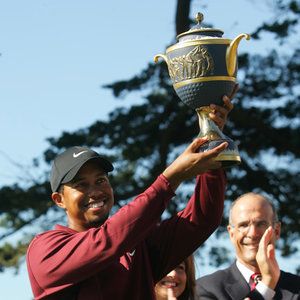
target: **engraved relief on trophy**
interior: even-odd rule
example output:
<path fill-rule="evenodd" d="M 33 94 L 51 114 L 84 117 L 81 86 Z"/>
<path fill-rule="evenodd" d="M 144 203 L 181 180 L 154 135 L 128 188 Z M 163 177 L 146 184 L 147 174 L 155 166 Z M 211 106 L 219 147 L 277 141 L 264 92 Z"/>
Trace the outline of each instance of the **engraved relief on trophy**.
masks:
<path fill-rule="evenodd" d="M 194 47 L 191 51 L 186 54 L 169 60 L 169 74 L 173 82 L 176 83 L 185 80 L 191 79 L 208 75 L 213 73 L 214 67 L 214 62 L 212 57 L 208 51 L 207 47 L 201 45 L 197 45 L 199 46 Z"/>

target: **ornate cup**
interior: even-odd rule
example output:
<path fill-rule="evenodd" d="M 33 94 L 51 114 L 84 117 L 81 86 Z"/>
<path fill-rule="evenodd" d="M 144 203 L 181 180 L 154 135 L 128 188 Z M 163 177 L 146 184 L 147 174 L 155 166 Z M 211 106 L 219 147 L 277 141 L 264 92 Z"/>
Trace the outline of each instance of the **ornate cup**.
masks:
<path fill-rule="evenodd" d="M 159 58 L 163 58 L 167 63 L 169 74 L 176 92 L 180 99 L 187 105 L 196 111 L 198 115 L 200 128 L 199 137 L 208 137 L 208 142 L 203 145 L 199 150 L 203 152 L 213 148 L 225 141 L 228 142 L 228 147 L 217 156 L 216 160 L 221 162 L 223 167 L 229 167 L 240 163 L 241 161 L 237 145 L 234 141 L 222 133 L 220 130 L 209 117 L 211 110 L 209 106 L 211 104 L 223 105 L 222 99 L 224 95 L 231 95 L 236 84 L 237 66 L 237 50 L 239 42 L 243 38 L 250 39 L 249 34 L 240 34 L 233 40 L 222 38 L 223 31 L 211 28 L 203 28 L 200 24 L 203 19 L 203 15 L 199 12 L 196 17 L 197 24 L 186 32 L 182 33 L 177 36 L 177 43 L 167 48 L 166 54 L 159 54 L 154 57 L 154 61 L 157 62 Z"/>

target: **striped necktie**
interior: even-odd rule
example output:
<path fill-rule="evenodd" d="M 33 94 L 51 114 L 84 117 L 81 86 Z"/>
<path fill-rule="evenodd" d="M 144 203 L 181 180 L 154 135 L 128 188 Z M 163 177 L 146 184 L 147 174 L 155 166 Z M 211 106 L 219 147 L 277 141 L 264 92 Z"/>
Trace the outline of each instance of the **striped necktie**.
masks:
<path fill-rule="evenodd" d="M 262 278 L 261 274 L 259 273 L 253 273 L 250 278 L 251 278 L 251 286 L 250 284 L 251 291 L 255 289 L 257 284 Z"/>

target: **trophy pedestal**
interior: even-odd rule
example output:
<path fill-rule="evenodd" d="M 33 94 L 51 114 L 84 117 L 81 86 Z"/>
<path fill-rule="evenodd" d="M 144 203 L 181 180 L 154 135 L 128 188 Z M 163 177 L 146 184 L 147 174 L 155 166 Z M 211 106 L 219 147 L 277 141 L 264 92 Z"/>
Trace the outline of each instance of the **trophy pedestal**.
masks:
<path fill-rule="evenodd" d="M 210 140 L 204 144 L 199 148 L 199 152 L 204 152 L 208 150 L 212 149 L 224 142 L 228 142 L 228 147 L 219 154 L 215 159 L 217 161 L 221 162 L 223 168 L 231 167 L 237 165 L 241 163 L 241 159 L 239 153 L 238 155 L 238 150 L 236 145 L 233 140 L 229 139 L 231 138 L 225 137 L 227 138 L 222 138 L 214 140 Z"/>
<path fill-rule="evenodd" d="M 209 114 L 212 111 L 209 106 L 204 106 L 196 109 L 197 115 L 198 113 L 200 131 L 197 137 L 207 137 L 208 141 L 199 148 L 199 152 L 204 152 L 214 148 L 226 141 L 228 144 L 227 148 L 220 153 L 214 160 L 221 162 L 223 168 L 235 166 L 241 163 L 241 159 L 239 153 L 238 148 L 235 142 L 227 136 L 223 134 L 214 122 L 210 119 Z"/>

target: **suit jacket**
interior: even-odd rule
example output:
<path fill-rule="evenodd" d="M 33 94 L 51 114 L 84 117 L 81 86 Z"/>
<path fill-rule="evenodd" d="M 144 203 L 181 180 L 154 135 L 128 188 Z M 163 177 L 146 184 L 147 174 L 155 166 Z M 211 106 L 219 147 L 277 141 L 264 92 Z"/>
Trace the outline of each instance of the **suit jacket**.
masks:
<path fill-rule="evenodd" d="M 235 262 L 229 268 L 222 270 L 216 272 L 198 279 L 196 286 L 197 294 L 200 300 L 212 299 L 221 300 L 241 300 L 247 297 L 251 299 L 260 300 L 264 299 L 258 291 L 250 291 L 250 287 L 238 269 Z M 274 299 L 278 300 L 282 299 L 286 300 L 291 299 L 300 299 L 299 295 L 300 289 L 300 276 L 281 271 L 279 280 L 275 290 L 276 293 Z"/>

